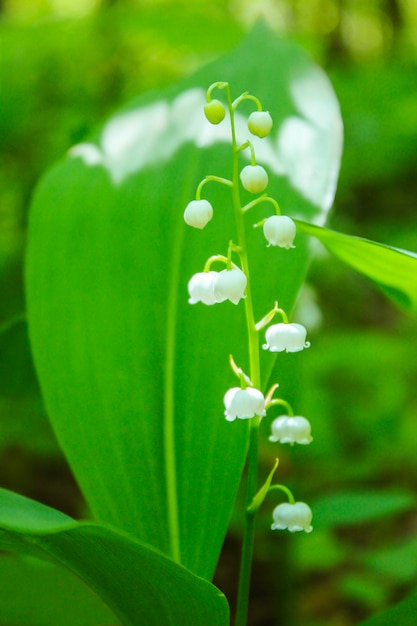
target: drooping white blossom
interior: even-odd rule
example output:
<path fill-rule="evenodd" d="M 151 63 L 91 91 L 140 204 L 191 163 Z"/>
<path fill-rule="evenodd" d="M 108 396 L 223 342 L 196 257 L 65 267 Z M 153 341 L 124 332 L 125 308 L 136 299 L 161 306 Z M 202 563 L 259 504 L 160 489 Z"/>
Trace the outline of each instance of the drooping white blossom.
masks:
<path fill-rule="evenodd" d="M 236 305 L 244 296 L 244 292 L 247 283 L 247 279 L 243 271 L 237 268 L 229 270 L 225 269 L 218 274 L 214 287 L 214 293 L 217 301 L 221 301 L 227 299 Z"/>
<path fill-rule="evenodd" d="M 207 272 L 201 272 L 193 275 L 188 284 L 188 290 L 190 297 L 188 301 L 191 305 L 200 302 L 207 305 L 213 305 L 221 300 L 217 299 L 214 292 L 215 282 L 217 280 L 218 272 L 212 271 Z"/>
<path fill-rule="evenodd" d="M 194 228 L 203 229 L 212 218 L 213 216 L 213 208 L 209 201 L 203 199 L 191 201 L 187 206 L 184 212 L 184 219 L 186 223 Z"/>
<path fill-rule="evenodd" d="M 289 352 L 297 352 L 309 347 L 311 343 L 306 341 L 306 336 L 307 332 L 304 326 L 296 323 L 279 323 L 269 327 L 266 331 L 266 342 L 263 346 L 263 349 L 273 352 L 280 352 L 284 351 Z"/>
<path fill-rule="evenodd" d="M 268 184 L 268 176 L 266 170 L 262 166 L 258 165 L 248 165 L 241 170 L 240 177 L 242 185 L 245 189 L 251 193 L 256 193 L 264 191 Z"/>
<path fill-rule="evenodd" d="M 263 394 L 257 389 L 249 387 L 245 389 L 237 387 L 228 390 L 224 396 L 225 416 L 227 421 L 234 421 L 236 418 L 241 419 L 248 419 L 253 418 L 255 415 L 262 416 L 266 415 L 265 406 L 265 400 Z"/>
<path fill-rule="evenodd" d="M 282 530 L 287 529 L 291 532 L 304 531 L 309 534 L 313 529 L 311 525 L 312 517 L 312 512 L 309 506 L 303 502 L 297 502 L 293 503 L 283 503 L 277 506 L 273 511 L 273 517 L 274 523 L 270 526 L 273 530 L 277 529 Z"/>
<path fill-rule="evenodd" d="M 293 220 L 287 216 L 275 215 L 267 218 L 263 226 L 264 235 L 268 242 L 268 246 L 278 246 L 287 249 L 294 248 L 293 243 L 296 233 L 296 226 Z"/>
<path fill-rule="evenodd" d="M 292 444 L 297 443 L 303 445 L 307 445 L 312 441 L 311 430 L 311 426 L 308 420 L 301 416 L 291 416 L 286 415 L 275 418 L 271 425 L 272 434 L 268 437 L 271 442 L 279 442 L 283 444 L 287 443 Z"/>
<path fill-rule="evenodd" d="M 249 131 L 254 135 L 263 138 L 267 136 L 270 132 L 273 126 L 273 122 L 269 112 L 265 111 L 256 111 L 251 113 L 248 119 L 248 125 Z"/>

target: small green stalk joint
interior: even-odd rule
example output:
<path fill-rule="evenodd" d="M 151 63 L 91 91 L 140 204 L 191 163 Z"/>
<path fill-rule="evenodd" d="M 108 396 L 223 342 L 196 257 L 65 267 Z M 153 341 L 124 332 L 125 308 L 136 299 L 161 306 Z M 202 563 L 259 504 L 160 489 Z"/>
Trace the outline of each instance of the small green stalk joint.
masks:
<path fill-rule="evenodd" d="M 230 366 L 233 372 L 239 379 L 241 384 L 241 388 L 245 390 L 248 386 L 253 388 L 253 384 L 250 378 L 241 368 L 237 366 L 232 355 L 229 355 L 229 360 Z"/>
<path fill-rule="evenodd" d="M 271 488 L 271 483 L 275 472 L 277 468 L 279 463 L 279 459 L 277 458 L 271 471 L 267 477 L 264 483 L 255 496 L 246 511 L 248 515 L 252 516 L 256 515 L 266 496 Z"/>
<path fill-rule="evenodd" d="M 277 300 L 273 309 L 266 314 L 255 326 L 256 330 L 258 331 L 262 330 L 265 326 L 269 324 L 277 314 L 281 315 L 282 319 L 285 324 L 289 323 L 288 317 L 283 309 L 279 308 Z"/>

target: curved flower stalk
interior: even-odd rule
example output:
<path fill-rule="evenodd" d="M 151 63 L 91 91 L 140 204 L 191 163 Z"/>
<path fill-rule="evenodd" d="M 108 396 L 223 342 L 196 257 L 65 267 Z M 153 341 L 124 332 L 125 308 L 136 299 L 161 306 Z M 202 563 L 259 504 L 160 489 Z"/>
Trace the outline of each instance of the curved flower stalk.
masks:
<path fill-rule="evenodd" d="M 278 459 L 261 489 L 257 491 L 258 442 L 260 421 L 264 418 L 269 407 L 279 404 L 286 406 L 290 414 L 274 419 L 270 439 L 275 442 L 306 445 L 312 441 L 310 424 L 305 418 L 293 415 L 292 410 L 284 400 L 271 399 L 278 384 L 273 385 L 267 396 L 263 396 L 260 362 L 259 332 L 279 314 L 283 322 L 271 325 L 266 331 L 266 342 L 262 347 L 271 352 L 299 352 L 311 345 L 306 340 L 307 330 L 299 324 L 289 322 L 285 312 L 277 304 L 257 324 L 254 317 L 249 258 L 246 241 L 245 214 L 262 203 L 275 211 L 275 215 L 268 215 L 255 226 L 263 226 L 263 232 L 269 246 L 291 250 L 296 233 L 295 223 L 290 217 L 282 215 L 277 201 L 264 192 L 268 185 L 268 173 L 256 160 L 255 150 L 250 140 L 239 144 L 236 137 L 234 117 L 236 108 L 244 101 L 251 101 L 257 108 L 248 117 L 248 131 L 261 139 L 272 131 L 273 122 L 269 112 L 264 110 L 258 98 L 246 92 L 232 102 L 229 83 L 217 81 L 209 87 L 206 94 L 205 116 L 211 124 L 221 124 L 226 117 L 230 124 L 232 156 L 232 176 L 230 180 L 216 175 L 208 175 L 198 185 L 195 198 L 185 207 L 184 220 L 190 227 L 203 229 L 213 217 L 214 209 L 208 201 L 200 197 L 205 184 L 214 182 L 230 188 L 237 235 L 236 245 L 230 241 L 227 256 L 213 256 L 207 261 L 203 272 L 196 273 L 188 282 L 189 304 L 203 303 L 210 306 L 228 300 L 238 306 L 242 300 L 245 311 L 248 348 L 249 376 L 229 357 L 232 370 L 239 380 L 239 386 L 230 388 L 224 395 L 224 416 L 227 421 L 247 420 L 250 433 L 243 542 L 235 626 L 246 626 L 252 551 L 254 536 L 254 516 L 269 490 L 281 489 L 288 495 L 290 502 L 275 508 L 273 529 L 287 528 L 292 532 L 298 530 L 311 531 L 311 511 L 305 503 L 297 502 L 287 488 L 281 485 L 271 486 L 272 477 L 278 464 Z M 241 188 L 253 194 L 261 194 L 244 206 L 241 200 Z M 240 154 L 246 150 L 250 150 L 250 164 L 240 167 Z M 225 91 L 226 105 L 211 95 L 214 90 Z M 219 272 L 211 270 L 214 262 L 224 263 L 226 267 Z M 239 257 L 238 265 L 231 262 L 233 253 Z"/>

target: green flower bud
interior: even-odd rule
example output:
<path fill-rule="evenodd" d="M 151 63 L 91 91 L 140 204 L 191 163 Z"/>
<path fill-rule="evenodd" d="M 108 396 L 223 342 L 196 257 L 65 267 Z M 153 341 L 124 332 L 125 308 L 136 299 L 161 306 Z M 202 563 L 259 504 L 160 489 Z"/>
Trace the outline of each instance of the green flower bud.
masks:
<path fill-rule="evenodd" d="M 268 184 L 268 177 L 267 173 L 263 167 L 258 165 L 249 165 L 244 167 L 240 174 L 241 181 L 244 188 L 251 193 L 258 193 L 264 191 Z"/>
<path fill-rule="evenodd" d="M 220 123 L 225 117 L 226 111 L 224 106 L 222 102 L 218 100 L 214 99 L 207 103 L 204 107 L 204 112 L 206 117 L 210 123 L 216 125 Z"/>
<path fill-rule="evenodd" d="M 270 132 L 273 126 L 273 122 L 269 112 L 263 111 L 255 111 L 249 116 L 248 121 L 248 125 L 249 131 L 254 135 L 263 138 L 267 136 Z"/>

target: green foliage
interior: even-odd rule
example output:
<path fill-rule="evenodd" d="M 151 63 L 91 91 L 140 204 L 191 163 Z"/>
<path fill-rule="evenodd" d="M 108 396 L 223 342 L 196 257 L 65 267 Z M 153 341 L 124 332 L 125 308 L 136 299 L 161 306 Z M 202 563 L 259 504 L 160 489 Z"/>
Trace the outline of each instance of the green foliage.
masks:
<path fill-rule="evenodd" d="M 120 624 L 116 617 L 91 589 L 67 570 L 62 567 L 36 558 L 7 554 L 0 557 L 0 583 L 1 587 L 0 602 L 0 612 L 3 624 L 17 624 L 21 626 L 88 626 L 115 626 Z"/>
<path fill-rule="evenodd" d="M 316 500 L 314 505 L 315 521 L 318 527 L 327 527 L 344 526 L 369 522 L 412 509 L 416 504 L 416 500 L 412 493 L 386 493 L 379 491 L 367 491 L 360 493 L 349 492 L 341 493 L 333 493 Z"/>
<path fill-rule="evenodd" d="M 117 2 L 88 20 L 40 20 L 28 27 L 13 25 L 11 18 L 19 0 L 12 0 L 3 10 L 7 16 L 1 26 L 4 53 L 0 61 L 1 84 L 4 88 L 0 111 L 3 146 L 0 200 L 0 320 L 23 310 L 20 271 L 28 198 L 40 173 L 122 102 L 136 94 L 169 83 L 233 44 L 239 38 L 243 21 L 251 19 L 242 4 L 214 3 L 152 3 Z M 316 263 L 312 278 L 323 315 L 323 333 L 312 335 L 313 348 L 299 362 L 277 360 L 276 372 L 282 391 L 307 415 L 314 416 L 314 447 L 280 452 L 280 472 L 293 474 L 296 465 L 297 486 L 303 485 L 304 499 L 313 502 L 322 491 L 360 491 L 378 487 L 381 493 L 416 489 L 415 435 L 416 431 L 414 343 L 417 339 L 411 320 L 401 317 L 371 288 L 330 258 Z M 416 81 L 412 60 L 415 22 L 411 7 L 413 0 L 401 1 L 401 21 L 394 20 L 397 2 L 389 2 L 389 10 L 356 0 L 341 8 L 336 1 L 299 2 L 286 11 L 283 3 L 267 16 L 282 32 L 296 32 L 330 70 L 342 107 L 346 137 L 341 186 L 332 223 L 336 230 L 356 233 L 402 248 L 415 249 L 415 200 L 416 99 L 409 87 Z M 412 540 L 413 512 L 400 510 L 366 525 L 318 529 L 314 516 L 315 531 L 308 537 L 291 537 L 294 552 L 281 559 L 289 544 L 268 533 L 270 511 L 258 520 L 258 548 L 264 544 L 263 561 L 255 565 L 261 598 L 259 613 L 271 613 L 287 601 L 286 584 L 300 592 L 297 602 L 303 624 L 359 623 L 357 618 L 388 605 L 415 582 L 415 547 Z M 0 340 L 0 444 L 2 451 L 0 471 L 7 486 L 13 478 L 17 488 L 38 498 L 53 497 L 42 489 L 57 483 L 55 465 L 50 476 L 38 471 L 57 450 L 37 389 L 26 339 L 26 322 L 10 326 Z M 396 302 L 409 310 L 415 300 L 413 263 L 401 257 L 401 250 L 389 256 L 375 244 L 361 250 L 377 253 L 382 265 L 371 270 L 382 278 L 383 269 L 391 282 L 403 275 L 392 294 Z M 211 309 L 201 322 L 201 335 L 212 337 L 212 330 L 224 326 L 224 317 Z M 7 580 L 0 597 L 11 611 L 24 604 L 8 593 Z M 49 619 L 33 597 L 31 626 L 39 619 L 43 626 Z M 395 611 L 377 624 L 406 623 L 407 617 Z M 266 443 L 264 455 L 266 476 L 277 450 Z M 349 263 L 354 259 L 356 244 L 351 237 L 343 254 Z M 24 623 L 22 614 L 5 613 L 1 604 L 0 615 L 13 623 Z M 206 381 L 191 370 L 191 384 L 197 385 L 199 397 Z M 223 562 L 224 581 L 236 578 L 231 563 Z M 71 506 L 64 485 L 59 484 L 59 496 L 69 511 Z M 275 76 L 274 57 L 263 60 L 264 70 Z M 191 233 L 193 254 L 199 254 L 201 238 Z M 213 199 L 228 203 L 228 196 L 207 188 Z M 195 428 L 207 422 L 205 413 L 194 414 Z M 359 59 L 380 56 L 380 64 L 359 64 Z M 395 267 L 410 267 L 409 275 L 385 265 L 393 259 Z M 379 47 L 373 48 L 371 33 L 380 32 Z M 285 185 L 276 190 L 283 209 Z M 274 594 L 266 609 L 268 586 Z M 32 11 L 33 3 L 23 3 L 23 10 Z M 416 609 L 409 602 L 411 623 Z M 194 180 L 205 171 L 197 166 Z M 221 461 L 224 471 L 228 471 L 228 459 Z M 205 429 L 201 426 L 199 436 L 204 443 Z M 185 194 L 177 209 L 191 198 Z M 291 623 L 280 616 L 276 623 Z M 25 574 L 19 574 L 19 590 Z M 85 202 L 81 190 L 77 201 Z M 201 522 L 197 511 L 193 523 Z M 359 261 L 366 275 L 366 262 Z M 398 56 L 386 55 L 392 48 Z M 101 615 L 95 623 L 106 623 Z M 59 209 L 59 199 L 51 214 Z"/>
<path fill-rule="evenodd" d="M 193 114 L 198 128 L 203 121 L 195 111 L 204 101 L 204 87 L 220 76 L 229 80 L 238 93 L 249 86 L 267 105 L 276 122 L 276 132 L 288 114 L 300 132 L 314 133 L 315 140 L 301 158 L 318 172 L 315 189 L 305 189 L 297 168 L 282 177 L 271 177 L 270 190 L 291 213 L 292 206 L 314 220 L 319 210 L 299 194 L 310 194 L 324 217 L 334 185 L 340 147 L 340 122 L 337 105 L 324 78 L 296 48 L 279 42 L 264 29 L 259 29 L 237 51 L 162 94 L 148 96 L 114 118 L 102 131 L 98 148 L 91 145 L 79 147 L 79 154 L 107 155 L 102 165 L 90 166 L 78 158 L 70 158 L 47 176 L 36 195 L 31 217 L 27 277 L 31 340 L 45 400 L 59 439 L 95 515 L 174 555 L 179 544 L 181 562 L 200 575 L 211 577 L 227 527 L 246 452 L 246 424 L 231 426 L 222 419 L 221 399 L 232 376 L 228 369 L 229 352 L 245 367 L 241 339 L 243 328 L 240 310 L 228 305 L 208 310 L 188 306 L 185 285 L 193 273 L 201 271 L 209 253 L 224 253 L 234 227 L 225 191 L 210 187 L 210 200 L 217 209 L 216 217 L 205 233 L 184 232 L 183 210 L 204 173 L 228 174 L 230 158 L 222 138 L 197 150 L 190 124 Z M 259 233 L 254 231 L 248 240 L 253 260 L 252 276 L 257 313 L 260 317 L 272 304 L 277 293 L 283 306 L 290 307 L 303 280 L 310 254 L 305 242 L 300 243 L 290 262 L 279 250 L 275 255 L 276 270 L 265 275 L 264 268 L 271 258 Z M 138 121 L 159 115 L 164 131 L 147 137 Z M 294 137 L 289 131 L 280 143 L 281 159 L 291 158 Z M 322 100 L 329 116 L 325 126 L 315 124 L 316 107 Z M 306 88 L 313 99 L 301 116 L 295 116 Z M 268 65 L 262 69 L 264 58 L 282 70 L 271 84 Z M 118 149 L 119 138 L 127 128 L 133 140 Z M 275 161 L 265 162 L 272 169 Z"/>
<path fill-rule="evenodd" d="M 0 493 L 0 548 L 50 560 L 62 565 L 78 576 L 102 598 L 126 626 L 135 626 L 144 623 L 154 626 L 183 624 L 187 626 L 206 623 L 215 626 L 226 626 L 228 622 L 228 612 L 227 603 L 223 595 L 209 583 L 199 578 L 145 544 L 115 530 L 101 525 L 85 522 L 77 522 L 55 510 L 2 489 Z"/>
<path fill-rule="evenodd" d="M 317 237 L 332 254 L 349 265 L 357 271 L 369 278 L 389 297 L 395 302 L 411 312 L 417 313 L 417 254 L 409 251 L 395 249 L 378 243 L 356 237 L 350 236 L 309 224 L 298 222 L 299 229 L 305 233 Z"/>
<path fill-rule="evenodd" d="M 417 607 L 417 594 L 414 593 L 401 602 L 385 612 L 361 623 L 361 626 L 392 626 L 392 624 L 401 624 L 401 626 L 414 626 Z"/>

